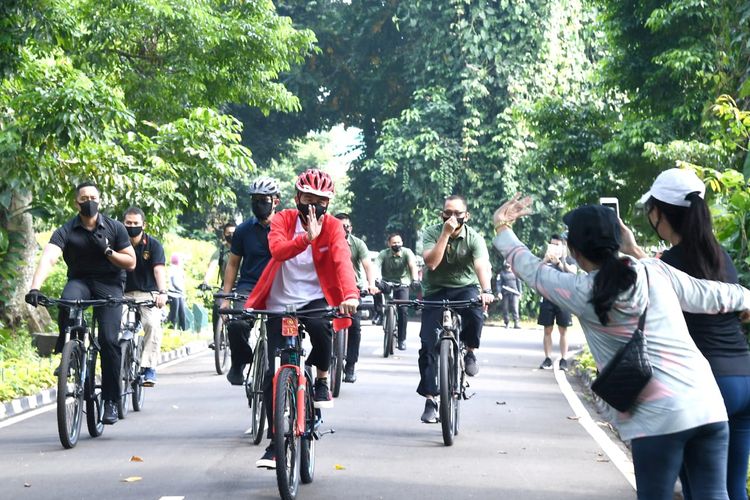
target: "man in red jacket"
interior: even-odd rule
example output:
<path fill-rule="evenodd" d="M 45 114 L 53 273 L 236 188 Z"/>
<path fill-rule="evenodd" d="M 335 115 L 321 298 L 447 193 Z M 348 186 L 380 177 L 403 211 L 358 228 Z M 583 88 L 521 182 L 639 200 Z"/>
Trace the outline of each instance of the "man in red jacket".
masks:
<path fill-rule="evenodd" d="M 352 265 L 349 247 L 341 221 L 325 213 L 334 192 L 334 183 L 327 173 L 312 168 L 300 174 L 296 183 L 296 209 L 282 210 L 273 218 L 268 239 L 271 259 L 246 303 L 246 307 L 283 311 L 290 305 L 301 311 L 329 306 L 338 307 L 342 314 L 353 315 L 359 304 L 359 294 Z M 316 366 L 316 378 L 313 389 L 315 408 L 332 408 L 333 403 L 327 379 L 331 356 L 332 332 L 328 320 L 321 318 L 299 319 L 305 326 L 313 347 L 305 363 Z M 266 324 L 267 328 L 269 356 L 282 346 L 281 318 L 269 318 Z M 272 361 L 264 378 L 264 400 L 268 421 L 272 422 L 272 387 L 275 367 Z M 272 469 L 276 467 L 273 445 L 270 443 L 261 459 L 256 462 L 256 467 Z M 336 319 L 333 324 L 336 330 L 349 327 L 350 319 Z M 269 424 L 269 436 L 273 442 L 273 435 Z"/>

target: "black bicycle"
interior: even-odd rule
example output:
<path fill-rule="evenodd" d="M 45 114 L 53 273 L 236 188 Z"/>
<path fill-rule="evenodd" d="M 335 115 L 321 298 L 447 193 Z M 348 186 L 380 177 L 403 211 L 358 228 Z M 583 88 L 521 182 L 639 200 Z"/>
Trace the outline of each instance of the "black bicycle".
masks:
<path fill-rule="evenodd" d="M 329 371 L 330 389 L 333 397 L 337 398 L 339 396 L 343 379 L 344 364 L 346 353 L 348 338 L 348 329 L 342 329 L 333 331 L 332 342 L 331 361 Z"/>
<path fill-rule="evenodd" d="M 314 478 L 315 460 L 315 442 L 323 435 L 319 430 L 322 421 L 320 409 L 315 408 L 313 398 L 313 378 L 310 369 L 305 363 L 305 351 L 301 345 L 306 334 L 305 325 L 298 320 L 304 318 L 322 317 L 331 319 L 341 317 L 337 309 L 328 307 L 301 311 L 291 308 L 284 312 L 263 310 L 220 309 L 221 313 L 243 317 L 247 319 L 257 319 L 260 315 L 282 318 L 282 335 L 285 340 L 284 346 L 274 353 L 279 360 L 273 383 L 273 423 L 277 481 L 281 499 L 292 500 L 297 496 L 300 481 L 305 484 L 312 482 Z"/>
<path fill-rule="evenodd" d="M 64 448 L 69 449 L 75 447 L 79 439 L 84 403 L 88 430 L 91 437 L 98 437 L 103 433 L 104 427 L 102 420 L 104 409 L 101 390 L 101 384 L 96 382 L 96 367 L 99 350 L 96 334 L 95 321 L 89 329 L 83 310 L 89 307 L 103 306 L 113 304 L 111 299 L 82 300 L 54 299 L 39 295 L 38 303 L 46 307 L 55 305 L 69 308 L 69 320 L 65 330 L 65 341 L 60 361 L 57 389 L 57 421 L 59 438 Z"/>
<path fill-rule="evenodd" d="M 244 381 L 244 385 L 249 407 L 251 410 L 251 425 L 249 432 L 255 445 L 259 444 L 262 440 L 266 422 L 266 418 L 265 407 L 263 397 L 263 380 L 268 367 L 268 347 L 265 317 L 259 314 L 257 321 L 258 325 L 257 332 L 257 338 L 254 346 L 252 363 L 247 370 Z"/>
<path fill-rule="evenodd" d="M 461 316 L 455 311 L 473 307 L 481 307 L 482 303 L 480 299 L 452 301 L 394 300 L 393 304 L 410 306 L 416 309 L 431 308 L 439 308 L 443 310 L 443 317 L 438 339 L 439 356 L 438 361 L 438 378 L 440 395 L 439 414 L 444 443 L 447 447 L 453 445 L 454 437 L 459 434 L 460 406 L 461 400 L 466 400 L 474 395 L 467 395 L 466 390 L 469 386 L 464 369 L 464 357 L 467 351 L 460 337 L 462 327 Z"/>
<path fill-rule="evenodd" d="M 393 290 L 400 289 L 409 288 L 409 286 L 401 283 L 379 280 L 376 285 L 383 293 L 384 310 L 383 313 L 383 329 L 384 333 L 383 342 L 383 357 L 386 358 L 394 353 L 394 342 L 397 341 L 398 330 L 397 317 L 397 308 L 393 298 Z"/>
<path fill-rule="evenodd" d="M 121 363 L 120 376 L 120 392 L 121 396 L 117 403 L 118 417 L 122 419 L 126 418 L 129 410 L 129 403 L 132 397 L 132 406 L 134 411 L 138 412 L 143 408 L 145 401 L 145 393 L 143 385 L 143 375 L 141 371 L 141 360 L 143 349 L 143 336 L 139 334 L 141 330 L 139 307 L 156 307 L 154 299 L 138 300 L 132 298 L 112 299 L 122 303 L 126 308 L 125 319 L 120 334 Z"/>
<path fill-rule="evenodd" d="M 230 349 L 227 332 L 227 324 L 232 318 L 226 318 L 220 314 L 216 323 L 213 334 L 213 340 L 212 347 L 214 351 L 215 371 L 220 375 L 225 373 L 230 357 Z M 226 299 L 234 301 L 240 301 L 244 302 L 248 296 L 247 294 L 239 294 L 235 292 L 227 293 L 221 292 L 217 292 L 213 294 L 214 299 Z"/>

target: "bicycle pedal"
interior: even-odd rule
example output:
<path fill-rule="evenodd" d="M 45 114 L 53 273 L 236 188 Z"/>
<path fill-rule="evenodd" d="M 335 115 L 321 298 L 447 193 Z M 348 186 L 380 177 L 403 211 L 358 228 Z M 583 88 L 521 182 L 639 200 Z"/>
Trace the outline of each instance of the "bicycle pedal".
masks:
<path fill-rule="evenodd" d="M 472 398 L 476 395 L 476 392 L 471 393 L 471 395 L 467 395 L 464 391 L 464 393 L 462 393 L 462 399 L 464 400 L 468 400 Z"/>

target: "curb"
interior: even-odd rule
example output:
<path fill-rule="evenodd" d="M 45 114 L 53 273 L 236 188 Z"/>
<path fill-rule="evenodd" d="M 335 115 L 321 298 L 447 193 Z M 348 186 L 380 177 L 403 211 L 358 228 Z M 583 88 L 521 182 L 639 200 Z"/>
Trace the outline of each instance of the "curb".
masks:
<path fill-rule="evenodd" d="M 56 388 L 48 388 L 34 395 L 17 398 L 0 405 L 0 421 L 7 419 L 56 402 L 57 391 Z M 163 364 L 170 361 L 187 357 L 191 355 L 208 349 L 206 342 L 200 341 L 195 341 L 174 350 L 162 353 L 159 364 Z"/>

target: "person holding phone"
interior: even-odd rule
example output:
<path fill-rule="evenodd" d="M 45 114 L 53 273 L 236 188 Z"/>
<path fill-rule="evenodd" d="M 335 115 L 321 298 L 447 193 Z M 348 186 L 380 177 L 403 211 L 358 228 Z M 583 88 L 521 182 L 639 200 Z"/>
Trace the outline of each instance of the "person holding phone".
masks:
<path fill-rule="evenodd" d="M 556 322 L 558 328 L 559 336 L 560 359 L 559 366 L 561 370 L 567 370 L 566 358 L 568 345 L 566 336 L 567 328 L 572 325 L 572 317 L 569 311 L 563 309 L 549 299 L 542 297 L 537 323 L 544 327 L 543 347 L 545 357 L 539 369 L 553 369 L 552 354 L 552 333 Z M 576 274 L 577 270 L 568 255 L 562 237 L 557 234 L 551 234 L 542 263 L 560 272 Z"/>

